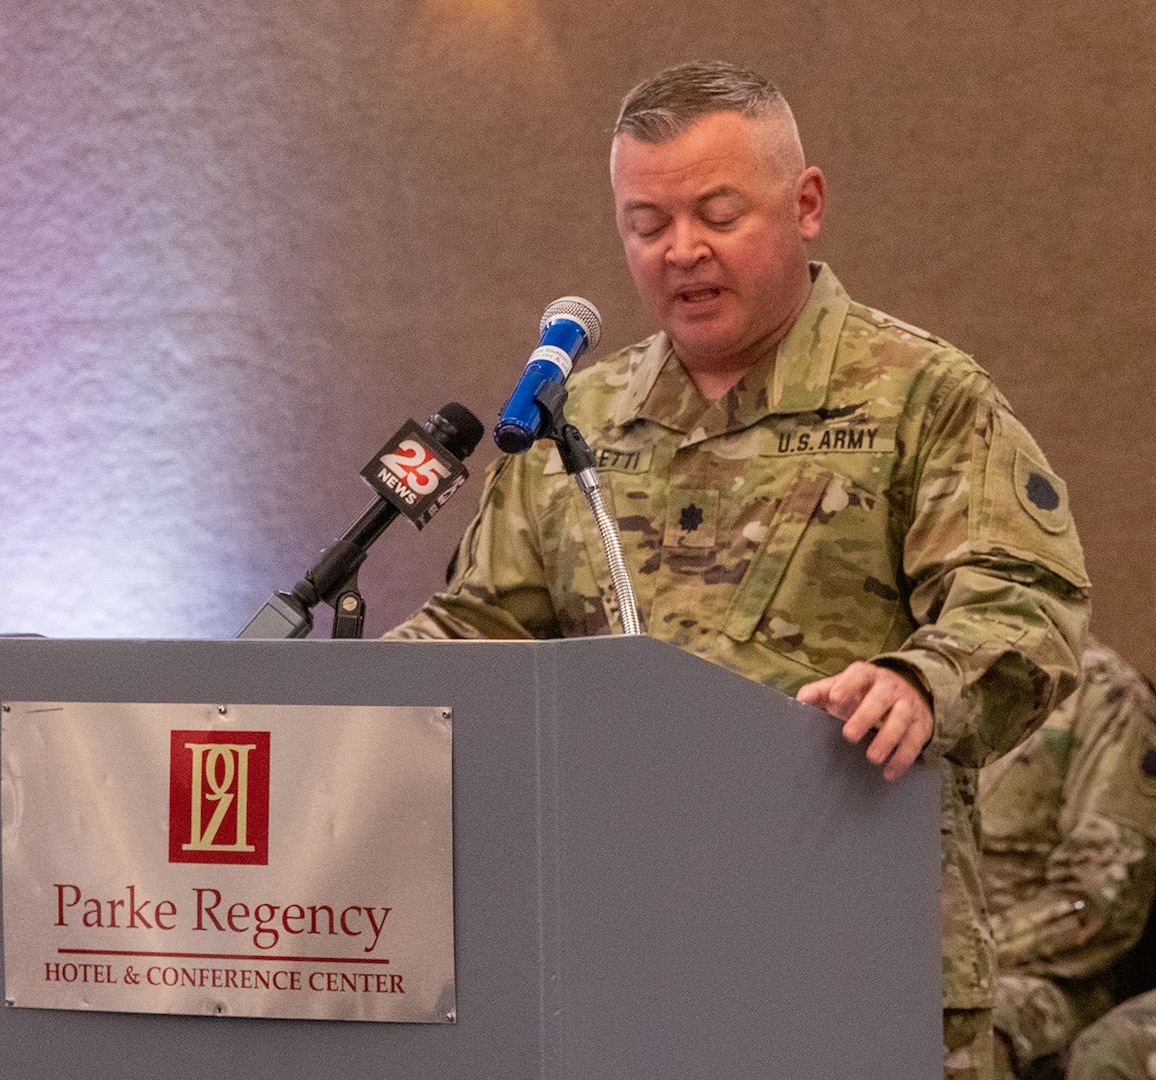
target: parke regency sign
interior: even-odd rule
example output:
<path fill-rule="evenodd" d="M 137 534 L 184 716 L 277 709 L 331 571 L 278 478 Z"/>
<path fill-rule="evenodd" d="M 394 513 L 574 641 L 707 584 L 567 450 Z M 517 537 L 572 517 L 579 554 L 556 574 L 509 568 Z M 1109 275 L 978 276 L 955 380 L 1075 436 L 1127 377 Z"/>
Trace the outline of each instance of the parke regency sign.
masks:
<path fill-rule="evenodd" d="M 446 708 L 70 703 L 8 703 L 2 717 L 5 995 L 9 1006 L 443 1023 L 455 1020 L 453 955 L 451 716 Z"/>

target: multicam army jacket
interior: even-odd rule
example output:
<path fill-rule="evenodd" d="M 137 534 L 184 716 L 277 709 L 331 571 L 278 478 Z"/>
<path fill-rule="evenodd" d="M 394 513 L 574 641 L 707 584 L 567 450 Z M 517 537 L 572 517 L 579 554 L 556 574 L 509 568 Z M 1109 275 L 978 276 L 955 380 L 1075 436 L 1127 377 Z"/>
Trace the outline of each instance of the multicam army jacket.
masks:
<path fill-rule="evenodd" d="M 786 340 L 721 400 L 706 403 L 685 375 L 663 333 L 591 366 L 573 378 L 566 414 L 589 441 L 617 524 L 646 631 L 747 677 L 793 693 L 804 683 L 866 658 L 895 666 L 923 685 L 933 700 L 936 725 L 927 753 L 943 772 L 945 1004 L 959 1008 L 989 1007 L 992 981 L 989 940 L 983 927 L 974 810 L 976 766 L 1013 745 L 1073 688 L 1085 629 L 1087 580 L 1064 486 L 980 367 L 949 345 L 850 300 L 828 267 L 815 265 L 812 295 Z M 604 634 L 617 629 L 618 618 L 600 538 L 587 506 L 549 441 L 499 462 L 488 475 L 480 512 L 462 541 L 448 587 L 390 637 L 550 637 Z"/>
<path fill-rule="evenodd" d="M 1111 965 L 1141 936 L 1156 887 L 1156 695 L 1144 679 L 1112 651 L 1094 642 L 1085 650 L 1080 688 L 1019 747 L 982 770 L 980 791 L 983 831 L 983 879 L 1000 968 L 1054 979 L 1079 980 L 1082 994 L 1097 988 L 1083 981 L 1099 977 L 1106 987 Z"/>
<path fill-rule="evenodd" d="M 1105 1076 L 1122 1080 L 1149 1080 L 1156 1072 L 1156 989 L 1134 997 L 1118 1006 L 1086 1030 L 1074 1043 L 1065 1071 L 1065 1080 L 1102 1080 Z"/>

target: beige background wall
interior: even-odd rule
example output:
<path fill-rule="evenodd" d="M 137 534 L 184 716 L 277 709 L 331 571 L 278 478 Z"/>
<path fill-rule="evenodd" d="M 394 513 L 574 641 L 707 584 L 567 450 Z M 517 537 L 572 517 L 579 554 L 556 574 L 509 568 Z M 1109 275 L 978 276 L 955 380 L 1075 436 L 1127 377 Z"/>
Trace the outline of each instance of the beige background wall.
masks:
<path fill-rule="evenodd" d="M 829 4 L 671 0 L 660 7 L 589 0 L 285 0 L 0 0 L 0 631 L 32 630 L 55 636 L 231 637 L 274 589 L 289 587 L 371 498 L 356 473 L 402 421 L 459 399 L 490 425 L 534 343 L 541 308 L 565 292 L 589 296 L 605 315 L 604 352 L 645 332 L 613 233 L 606 165 L 607 131 L 623 90 L 667 62 L 717 54 L 756 66 L 776 78 L 794 103 L 811 159 L 827 171 L 832 203 L 818 254 L 830 261 L 855 296 L 945 336 L 982 359 L 1068 481 L 1095 585 L 1095 628 L 1136 662 L 1156 674 L 1152 523 L 1156 510 L 1150 343 L 1156 310 L 1156 4 L 1140 0 L 1011 5 L 1001 0 L 850 0 Z M 488 439 L 474 456 L 472 483 L 422 535 L 399 521 L 375 547 L 361 576 L 374 634 L 404 615 L 434 587 L 480 489 L 480 466 L 496 452 Z"/>

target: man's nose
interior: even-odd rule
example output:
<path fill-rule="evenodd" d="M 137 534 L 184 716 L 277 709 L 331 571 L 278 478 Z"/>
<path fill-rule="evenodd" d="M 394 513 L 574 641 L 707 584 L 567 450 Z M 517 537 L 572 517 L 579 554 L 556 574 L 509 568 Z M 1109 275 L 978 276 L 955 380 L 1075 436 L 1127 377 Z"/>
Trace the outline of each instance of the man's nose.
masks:
<path fill-rule="evenodd" d="M 703 232 L 701 223 L 690 220 L 676 221 L 670 235 L 670 242 L 665 255 L 666 261 L 672 265 L 682 267 L 692 266 L 710 255 L 710 249 Z"/>

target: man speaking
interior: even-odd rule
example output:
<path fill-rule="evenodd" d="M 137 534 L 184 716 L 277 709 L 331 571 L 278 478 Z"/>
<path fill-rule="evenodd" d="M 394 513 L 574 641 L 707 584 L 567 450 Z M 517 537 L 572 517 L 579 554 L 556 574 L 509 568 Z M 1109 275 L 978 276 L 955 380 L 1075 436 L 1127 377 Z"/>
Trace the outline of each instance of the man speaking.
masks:
<path fill-rule="evenodd" d="M 1013 745 L 1074 688 L 1086 626 L 1088 581 L 1064 486 L 982 368 L 948 343 L 851 300 L 829 268 L 809 261 L 808 244 L 819 234 L 825 199 L 824 174 L 807 164 L 791 112 L 780 91 L 756 74 L 718 61 L 669 68 L 629 92 L 622 106 L 610 150 L 616 221 L 636 288 L 659 333 L 581 371 L 571 379 L 567 415 L 589 441 L 616 517 L 641 616 L 649 634 L 829 711 L 890 780 L 898 780 L 921 753 L 942 775 L 945 1077 L 970 1080 L 991 1075 L 992 960 L 978 881 L 974 810 L 977 766 Z M 500 459 L 488 477 L 480 511 L 462 541 L 448 585 L 390 637 L 549 638 L 611 633 L 619 625 L 599 533 L 551 443 L 541 440 L 525 453 Z"/>

